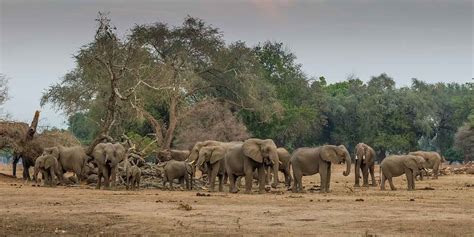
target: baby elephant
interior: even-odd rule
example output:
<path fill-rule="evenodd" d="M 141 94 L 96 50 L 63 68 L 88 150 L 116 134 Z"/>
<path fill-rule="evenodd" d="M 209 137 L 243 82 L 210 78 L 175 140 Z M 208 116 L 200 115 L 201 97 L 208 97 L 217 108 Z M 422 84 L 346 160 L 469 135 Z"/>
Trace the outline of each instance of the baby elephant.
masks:
<path fill-rule="evenodd" d="M 139 189 L 141 176 L 141 170 L 137 165 L 133 165 L 128 167 L 126 173 L 126 188 L 127 190 L 131 187 L 132 190 Z"/>
<path fill-rule="evenodd" d="M 380 168 L 382 173 L 381 182 L 381 190 L 385 190 L 385 180 L 388 179 L 392 191 L 397 189 L 394 186 L 391 178 L 401 176 L 405 173 L 408 185 L 408 190 L 410 191 L 415 189 L 414 177 L 420 170 L 424 168 L 425 162 L 423 158 L 419 156 L 409 155 L 393 155 L 384 159 L 381 163 Z"/>
<path fill-rule="evenodd" d="M 163 181 L 163 185 L 164 189 L 166 186 L 166 182 L 170 182 L 170 189 L 173 190 L 173 180 L 175 179 L 179 179 L 180 184 L 183 185 L 185 180 L 186 184 L 186 187 L 188 190 L 192 190 L 193 182 L 194 170 L 191 163 L 185 162 L 187 161 L 183 161 L 169 160 L 164 167 Z"/>
<path fill-rule="evenodd" d="M 60 171 L 60 169 L 59 164 L 57 160 L 53 155 L 48 154 L 44 154 L 42 155 L 36 159 L 34 169 L 34 174 L 33 178 L 37 183 L 37 177 L 39 172 L 41 172 L 44 180 L 44 184 L 47 185 L 52 186 L 56 186 L 57 179 L 62 175 Z"/>

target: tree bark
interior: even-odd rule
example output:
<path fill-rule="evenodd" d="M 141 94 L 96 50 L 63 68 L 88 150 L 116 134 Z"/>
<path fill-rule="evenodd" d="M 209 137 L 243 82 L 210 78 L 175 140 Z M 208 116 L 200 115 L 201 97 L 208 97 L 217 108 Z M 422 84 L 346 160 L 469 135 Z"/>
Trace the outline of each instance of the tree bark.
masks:
<path fill-rule="evenodd" d="M 169 124 L 162 148 L 163 149 L 169 149 L 171 148 L 171 144 L 174 136 L 174 131 L 177 125 L 177 114 L 176 116 L 177 104 L 178 102 L 176 97 L 172 96 L 171 98 L 169 110 Z"/>

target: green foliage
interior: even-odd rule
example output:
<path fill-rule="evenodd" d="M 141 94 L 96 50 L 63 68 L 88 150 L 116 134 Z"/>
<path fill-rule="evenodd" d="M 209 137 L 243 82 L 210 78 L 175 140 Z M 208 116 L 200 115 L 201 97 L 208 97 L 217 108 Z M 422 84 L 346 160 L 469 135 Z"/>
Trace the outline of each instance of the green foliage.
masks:
<path fill-rule="evenodd" d="M 226 44 L 221 31 L 197 18 L 187 17 L 181 26 L 171 27 L 162 22 L 132 27 L 130 35 L 122 39 L 117 37 L 106 18 L 101 19 L 94 41 L 82 47 L 75 57 L 77 66 L 64 76 L 61 82 L 50 87 L 42 97 L 42 105 L 50 102 L 69 115 L 69 129 L 84 143 L 90 143 L 103 127 L 103 121 L 108 121 L 113 137 L 125 133 L 143 147 L 152 140 L 151 134 L 157 142 L 153 149 L 169 146 L 174 141 L 186 146 L 198 139 L 238 139 L 249 136 L 274 139 L 278 146 L 284 146 L 291 150 L 298 147 L 325 144 L 345 144 L 351 151 L 359 141 L 373 146 L 381 158 L 387 153 L 404 153 L 419 149 L 439 151 L 452 161 L 458 159 L 461 151 L 464 156 L 469 150 L 471 128 L 474 124 L 474 105 L 473 84 L 442 83 L 430 84 L 414 79 L 409 87 L 397 87 L 395 80 L 385 74 L 378 75 L 365 82 L 353 76 L 342 82 L 328 84 L 324 76 L 317 79 L 308 77 L 297 62 L 295 55 L 278 42 L 263 42 L 252 48 L 241 41 Z M 193 111 L 204 121 L 220 121 L 213 126 L 193 125 Z M 225 105 L 225 112 L 216 108 L 208 109 L 198 107 L 211 101 Z M 210 137 L 201 135 L 208 127 L 214 127 Z M 188 138 L 185 133 L 192 128 L 193 134 Z M 173 138 L 177 130 L 180 139 Z"/>
<path fill-rule="evenodd" d="M 259 61 L 263 68 L 262 83 L 269 82 L 275 89 L 276 93 L 275 98 L 282 106 L 280 111 L 272 111 L 272 116 L 262 122 L 255 119 L 259 116 L 259 112 L 246 111 L 241 114 L 249 130 L 255 137 L 270 138 L 274 139 L 278 145 L 292 149 L 303 145 L 308 142 L 309 138 L 322 129 L 321 128 L 325 121 L 322 117 L 322 109 L 321 105 L 323 97 L 317 86 L 316 82 L 312 88 L 307 77 L 303 72 L 300 65 L 295 62 L 297 56 L 285 49 L 283 43 L 269 42 L 257 45 L 254 49 Z"/>

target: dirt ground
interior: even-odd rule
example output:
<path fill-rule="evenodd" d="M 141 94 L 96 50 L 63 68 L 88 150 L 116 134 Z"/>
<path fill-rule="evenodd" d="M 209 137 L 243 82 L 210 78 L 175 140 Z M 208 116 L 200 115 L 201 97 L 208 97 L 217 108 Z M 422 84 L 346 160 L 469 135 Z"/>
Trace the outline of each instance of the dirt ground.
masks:
<path fill-rule="evenodd" d="M 457 175 L 443 176 L 436 180 L 428 180 L 417 182 L 416 191 L 406 191 L 406 181 L 404 177 L 395 178 L 395 184 L 400 190 L 394 191 L 381 191 L 377 188 L 352 188 L 354 176 L 352 171 L 349 177 L 342 176 L 343 165 L 334 167 L 330 194 L 310 193 L 294 194 L 282 188 L 263 195 L 212 193 L 208 196 L 197 196 L 198 191 L 166 191 L 150 189 L 137 191 L 115 190 L 97 190 L 85 185 L 74 187 L 35 187 L 21 180 L 0 175 L 0 235 L 23 235 L 48 236 L 52 234 L 79 235 L 102 235 L 131 234 L 187 236 L 194 235 L 228 235 L 327 236 L 386 236 L 399 235 L 474 236 L 474 175 Z M 319 175 L 303 178 L 307 189 L 319 183 Z M 11 166 L 1 166 L 0 173 L 11 174 Z"/>

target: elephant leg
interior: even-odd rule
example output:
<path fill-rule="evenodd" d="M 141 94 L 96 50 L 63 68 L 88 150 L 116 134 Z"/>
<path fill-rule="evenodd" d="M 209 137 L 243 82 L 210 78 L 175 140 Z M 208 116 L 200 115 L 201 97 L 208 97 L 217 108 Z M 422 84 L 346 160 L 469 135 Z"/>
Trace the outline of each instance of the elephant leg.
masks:
<path fill-rule="evenodd" d="M 259 193 L 261 194 L 266 193 L 265 188 L 267 174 L 266 176 L 266 168 L 262 166 L 258 168 L 259 186 Z"/>
<path fill-rule="evenodd" d="M 54 169 L 52 168 L 50 168 L 51 183 L 51 186 L 54 187 L 56 186 L 56 182 L 55 178 Z"/>
<path fill-rule="evenodd" d="M 272 182 L 272 175 L 271 171 L 272 167 L 271 168 L 270 166 L 266 168 L 265 171 L 266 172 L 265 176 L 266 180 L 265 185 L 270 184 L 270 182 Z M 274 180 L 276 178 L 274 177 L 273 177 Z"/>
<path fill-rule="evenodd" d="M 319 170 L 320 178 L 320 192 L 323 193 L 327 192 L 327 172 L 328 166 L 327 162 L 321 161 L 323 162 L 320 162 Z"/>
<path fill-rule="evenodd" d="M 251 193 L 253 177 L 253 169 L 249 167 L 245 171 L 245 192 L 246 194 L 250 194 Z"/>
<path fill-rule="evenodd" d="M 438 172 L 440 165 L 441 164 L 435 164 L 435 166 L 433 168 L 433 179 L 438 179 Z"/>
<path fill-rule="evenodd" d="M 13 164 L 12 162 L 13 166 L 13 176 L 16 178 L 17 165 L 19 161 L 20 156 L 19 158 L 19 156 L 14 156 L 13 159 Z"/>
<path fill-rule="evenodd" d="M 414 186 L 413 171 L 411 169 L 405 168 L 405 172 L 407 181 L 408 191 L 410 191 L 414 190 Z"/>
<path fill-rule="evenodd" d="M 288 187 L 286 188 L 290 187 L 291 180 L 291 176 L 289 174 L 287 170 L 285 170 L 284 173 L 285 183 L 285 187 Z"/>
<path fill-rule="evenodd" d="M 362 168 L 363 184 L 364 187 L 368 187 L 369 186 L 368 183 L 368 166 L 365 164 Z"/>
<path fill-rule="evenodd" d="M 355 167 L 355 182 L 354 187 L 360 187 L 359 181 L 360 173 L 360 165 L 361 165 L 359 160 L 356 160 Z"/>
<path fill-rule="evenodd" d="M 387 177 L 388 180 L 391 188 L 391 190 L 397 190 L 394 185 L 393 182 L 392 177 Z"/>
<path fill-rule="evenodd" d="M 326 188 L 326 192 L 330 192 L 330 188 L 331 172 L 331 163 L 329 163 L 327 167 L 327 173 Z"/>
<path fill-rule="evenodd" d="M 294 193 L 301 191 L 301 182 L 302 176 L 301 172 L 297 169 L 295 170 L 294 166 L 293 168 L 293 181 L 292 192 L 296 192 Z"/>
<path fill-rule="evenodd" d="M 369 169 L 372 182 L 372 186 L 377 186 L 377 182 L 376 182 L 374 174 L 374 164 L 372 164 Z"/>
<path fill-rule="evenodd" d="M 96 186 L 96 189 L 100 189 L 102 181 L 103 174 L 102 170 L 103 169 L 99 167 L 98 170 L 98 175 L 97 173 L 98 179 Z"/>
<path fill-rule="evenodd" d="M 219 175 L 218 179 L 219 181 L 219 192 L 223 192 L 223 183 L 225 175 L 221 175 L 223 174 Z"/>
<path fill-rule="evenodd" d="M 110 171 L 111 173 L 110 172 L 111 187 L 114 188 L 115 188 L 116 184 L 116 176 L 118 168 L 119 167 L 111 167 Z"/>
<path fill-rule="evenodd" d="M 209 166 L 211 170 L 210 173 L 210 177 L 209 179 L 210 183 L 209 187 L 209 191 L 214 192 L 215 186 L 216 177 L 219 170 L 219 164 L 217 164 L 217 167 L 215 164 L 211 166 Z"/>
<path fill-rule="evenodd" d="M 110 185 L 109 183 L 110 179 L 110 175 L 108 167 L 106 167 L 102 170 L 102 174 L 104 178 L 104 185 L 106 189 L 109 189 Z"/>
<path fill-rule="evenodd" d="M 382 172 L 381 175 L 381 183 L 380 188 L 381 190 L 385 190 L 385 181 L 386 179 L 384 174 Z"/>
<path fill-rule="evenodd" d="M 228 174 L 230 184 L 230 188 L 229 192 L 232 193 L 237 193 L 238 191 L 236 187 L 236 179 L 237 179 L 235 175 L 233 174 Z"/>

